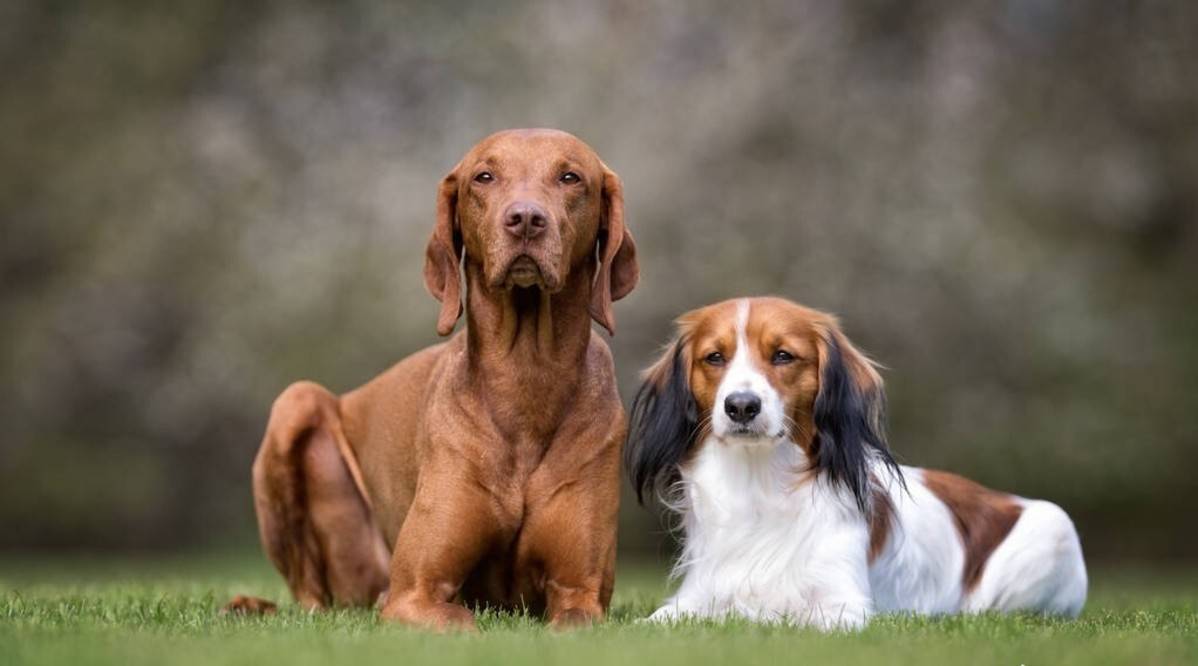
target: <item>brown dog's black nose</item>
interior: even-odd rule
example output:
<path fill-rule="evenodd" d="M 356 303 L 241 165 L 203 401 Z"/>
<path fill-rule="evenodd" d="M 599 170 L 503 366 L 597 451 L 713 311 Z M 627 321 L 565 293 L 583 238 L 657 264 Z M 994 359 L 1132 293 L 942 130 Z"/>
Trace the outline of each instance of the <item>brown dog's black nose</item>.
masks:
<path fill-rule="evenodd" d="M 547 222 L 547 213 L 538 205 L 531 202 L 517 202 L 509 206 L 504 216 L 504 225 L 508 232 L 522 239 L 530 239 L 535 237 L 545 230 Z"/>
<path fill-rule="evenodd" d="M 735 423 L 746 424 L 761 412 L 761 399 L 755 394 L 748 391 L 738 391 L 727 396 L 724 407 L 727 414 Z"/>

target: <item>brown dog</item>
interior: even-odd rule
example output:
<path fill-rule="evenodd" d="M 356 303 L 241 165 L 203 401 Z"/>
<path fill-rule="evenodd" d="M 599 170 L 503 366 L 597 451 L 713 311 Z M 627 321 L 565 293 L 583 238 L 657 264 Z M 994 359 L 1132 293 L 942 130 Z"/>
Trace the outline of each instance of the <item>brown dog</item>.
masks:
<path fill-rule="evenodd" d="M 613 586 L 620 451 L 626 427 L 607 344 L 591 328 L 590 319 L 613 331 L 612 303 L 631 291 L 639 277 L 633 239 L 625 227 L 621 182 L 586 144 L 567 133 L 548 130 L 514 130 L 494 134 L 475 146 L 440 183 L 436 225 L 427 249 L 424 275 L 427 287 L 442 303 L 436 331 L 450 335 L 465 306 L 466 327 L 446 342 L 415 353 L 365 385 L 340 397 L 309 381 L 291 385 L 277 398 L 252 472 L 262 545 L 302 606 L 363 605 L 382 599 L 382 617 L 437 629 L 475 627 L 472 613 L 461 603 L 530 608 L 558 626 L 596 621 L 606 612 Z"/>

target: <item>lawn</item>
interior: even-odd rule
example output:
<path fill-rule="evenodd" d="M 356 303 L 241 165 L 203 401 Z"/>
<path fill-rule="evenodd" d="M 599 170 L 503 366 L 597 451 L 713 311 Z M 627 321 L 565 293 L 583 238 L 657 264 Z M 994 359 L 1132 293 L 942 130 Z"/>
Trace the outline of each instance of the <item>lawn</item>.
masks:
<path fill-rule="evenodd" d="M 233 593 L 250 593 L 285 601 L 285 591 L 268 566 L 257 556 L 212 556 L 172 560 L 0 560 L 0 664 L 289 664 L 457 664 L 461 663 L 612 664 L 782 663 L 907 664 L 1145 664 L 1198 663 L 1198 571 L 1161 568 L 1100 568 L 1092 574 L 1091 601 L 1077 622 L 1025 616 L 991 616 L 924 619 L 899 616 L 880 617 L 861 633 L 824 635 L 805 630 L 731 623 L 696 623 L 673 627 L 650 626 L 634 622 L 652 609 L 667 588 L 658 568 L 622 566 L 610 621 L 595 628 L 557 635 L 529 617 L 489 614 L 481 618 L 482 634 L 470 636 L 435 636 L 379 623 L 369 610 L 308 614 L 286 603 L 277 616 L 260 618 L 221 617 L 216 609 Z"/>

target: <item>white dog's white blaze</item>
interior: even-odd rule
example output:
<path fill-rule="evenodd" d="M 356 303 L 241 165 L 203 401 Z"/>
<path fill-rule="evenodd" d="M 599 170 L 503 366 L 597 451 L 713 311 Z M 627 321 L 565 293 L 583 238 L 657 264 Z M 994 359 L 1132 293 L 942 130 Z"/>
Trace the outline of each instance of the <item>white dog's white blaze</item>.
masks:
<path fill-rule="evenodd" d="M 751 310 L 751 300 L 741 299 L 737 302 L 736 327 L 736 346 L 724 377 L 717 392 L 712 415 L 712 431 L 720 439 L 727 438 L 735 425 L 724 411 L 724 404 L 730 394 L 740 391 L 749 391 L 761 399 L 761 412 L 746 426 L 756 436 L 734 435 L 742 444 L 767 443 L 785 436 L 784 402 L 778 392 L 757 366 L 764 360 L 754 358 L 756 347 L 750 344 L 747 333 Z"/>

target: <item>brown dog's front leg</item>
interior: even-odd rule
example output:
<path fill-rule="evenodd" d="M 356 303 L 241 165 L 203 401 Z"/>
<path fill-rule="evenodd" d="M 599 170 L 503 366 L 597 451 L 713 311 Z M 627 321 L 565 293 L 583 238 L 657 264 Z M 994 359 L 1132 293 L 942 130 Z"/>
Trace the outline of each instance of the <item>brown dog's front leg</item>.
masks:
<path fill-rule="evenodd" d="M 618 497 L 618 442 L 612 442 L 588 466 L 577 471 L 576 482 L 555 484 L 545 495 L 547 501 L 537 505 L 527 518 L 523 531 L 520 560 L 526 566 L 534 561 L 543 563 L 545 577 L 546 617 L 553 628 L 565 628 L 588 625 L 602 621 L 609 605 L 614 583 Z"/>
<path fill-rule="evenodd" d="M 391 565 L 390 589 L 381 613 L 383 618 L 437 631 L 477 630 L 472 612 L 456 600 L 462 584 L 492 543 L 497 533 L 497 523 L 490 510 L 488 498 L 478 486 L 465 479 L 460 471 L 456 474 L 430 473 L 423 475 L 412 506 L 399 533 Z"/>
<path fill-rule="evenodd" d="M 566 628 L 590 625 L 603 620 L 609 604 L 614 584 L 616 519 L 613 510 L 610 519 L 601 513 L 580 516 L 571 508 L 563 507 L 562 512 L 558 512 L 545 524 L 547 528 L 541 541 L 545 568 L 546 618 L 553 628 Z"/>
<path fill-rule="evenodd" d="M 610 601 L 614 579 L 615 543 L 613 538 L 598 538 L 598 532 L 603 531 L 590 524 L 591 529 L 575 529 L 580 522 L 585 525 L 591 522 L 573 515 L 572 519 L 550 521 L 544 524 L 547 529 L 539 541 L 545 568 L 545 584 L 546 618 L 551 627 L 560 629 L 591 625 L 603 620 Z M 550 529 L 557 533 L 550 538 Z M 548 528 L 551 523 L 557 527 Z"/>

